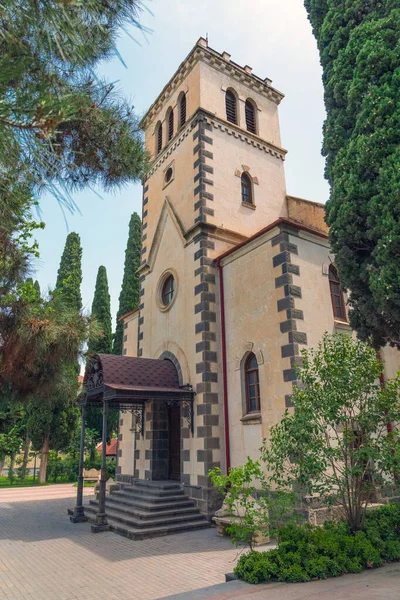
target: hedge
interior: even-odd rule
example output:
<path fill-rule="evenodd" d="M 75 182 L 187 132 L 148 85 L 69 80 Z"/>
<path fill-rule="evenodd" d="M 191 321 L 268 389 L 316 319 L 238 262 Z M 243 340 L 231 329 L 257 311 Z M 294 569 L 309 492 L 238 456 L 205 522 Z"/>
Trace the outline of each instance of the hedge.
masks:
<path fill-rule="evenodd" d="M 276 549 L 264 552 L 252 551 L 241 556 L 234 571 L 238 578 L 253 584 L 272 581 L 291 582 L 301 582 L 338 576 L 347 573 L 358 573 L 367 568 L 380 567 L 383 563 L 400 559 L 400 504 L 392 504 L 369 511 L 366 516 L 363 530 L 352 535 L 346 522 L 342 521 L 338 523 L 328 522 L 321 527 L 306 525 L 289 525 L 278 529 L 279 544 Z"/>

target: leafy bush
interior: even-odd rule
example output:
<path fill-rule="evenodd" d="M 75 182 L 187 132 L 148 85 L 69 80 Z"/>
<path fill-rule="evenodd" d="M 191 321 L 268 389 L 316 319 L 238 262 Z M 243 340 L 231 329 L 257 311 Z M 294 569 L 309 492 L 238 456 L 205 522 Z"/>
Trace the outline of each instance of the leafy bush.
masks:
<path fill-rule="evenodd" d="M 246 542 L 252 550 L 257 532 L 271 531 L 276 523 L 282 524 L 282 518 L 287 522 L 298 517 L 294 510 L 295 497 L 293 493 L 282 491 L 271 492 L 269 481 L 259 462 L 248 457 L 245 465 L 230 468 L 228 475 L 224 475 L 219 467 L 209 471 L 209 475 L 218 492 L 224 496 L 224 502 L 223 507 L 233 519 L 231 525 L 226 528 L 235 546 Z"/>
<path fill-rule="evenodd" d="M 381 566 L 385 562 L 400 559 L 400 504 L 393 504 L 369 511 L 365 516 L 365 529 L 352 534 L 348 524 L 344 521 L 337 523 L 328 522 L 322 527 L 290 525 L 279 528 L 278 548 L 267 552 L 250 552 L 241 556 L 235 569 L 235 574 L 241 579 L 254 584 L 269 581 L 299 582 L 338 576 L 347 573 L 356 573 L 368 568 Z"/>
<path fill-rule="evenodd" d="M 64 458 L 58 455 L 58 453 L 54 451 L 50 451 L 49 453 L 47 469 L 47 480 L 53 482 L 73 482 L 77 481 L 79 470 L 79 458 L 68 457 Z M 95 460 L 86 459 L 84 465 L 85 469 L 101 469 L 101 457 L 97 455 Z M 110 459 L 107 459 L 106 464 L 106 474 L 107 478 L 115 478 L 116 462 Z"/>
<path fill-rule="evenodd" d="M 400 373 L 382 386 L 379 379 L 383 372 L 383 367 L 373 348 L 345 334 L 325 335 L 316 348 L 302 351 L 302 362 L 298 369 L 298 377 L 302 384 L 293 388 L 292 402 L 295 410 L 287 410 L 281 420 L 270 428 L 268 440 L 264 440 L 261 452 L 261 458 L 270 477 L 270 485 L 282 489 L 299 489 L 303 495 L 316 496 L 328 506 L 340 506 L 353 533 L 363 529 L 365 515 L 370 504 L 374 502 L 377 494 L 386 486 L 392 486 L 395 482 L 394 474 L 400 471 L 399 425 L 400 421 Z"/>

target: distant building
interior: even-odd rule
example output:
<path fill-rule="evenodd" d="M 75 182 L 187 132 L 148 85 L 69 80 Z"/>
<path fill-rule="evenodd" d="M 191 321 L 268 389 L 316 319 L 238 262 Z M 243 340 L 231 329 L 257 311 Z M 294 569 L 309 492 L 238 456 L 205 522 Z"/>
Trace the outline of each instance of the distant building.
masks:
<path fill-rule="evenodd" d="M 113 459 L 116 459 L 118 451 L 118 438 L 114 438 L 110 440 L 110 443 L 106 445 L 106 457 Z M 97 452 L 101 452 L 102 448 L 102 442 L 101 442 L 97 444 L 96 449 Z"/>

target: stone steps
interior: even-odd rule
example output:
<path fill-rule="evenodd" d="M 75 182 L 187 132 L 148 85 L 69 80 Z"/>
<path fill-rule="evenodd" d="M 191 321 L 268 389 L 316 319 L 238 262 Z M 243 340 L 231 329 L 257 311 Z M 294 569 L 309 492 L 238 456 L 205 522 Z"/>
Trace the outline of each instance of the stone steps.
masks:
<path fill-rule="evenodd" d="M 159 504 L 167 502 L 172 502 L 185 500 L 187 498 L 182 489 L 182 494 L 176 495 L 162 496 L 142 493 L 138 494 L 133 490 L 127 490 L 125 487 L 124 489 L 115 491 L 113 493 L 116 497 L 121 498 L 131 499 L 133 501 L 139 501 L 146 502 L 154 504 Z"/>
<path fill-rule="evenodd" d="M 180 533 L 193 530 L 203 529 L 211 525 L 204 519 L 191 521 L 181 524 L 179 523 L 166 526 L 159 526 L 151 528 L 146 528 L 140 529 L 120 523 L 111 518 L 107 518 L 111 531 L 128 538 L 135 540 L 142 540 L 144 539 Z M 89 515 L 87 515 L 89 522 L 94 523 L 94 518 Z"/>
<path fill-rule="evenodd" d="M 203 522 L 206 518 L 198 513 L 178 514 L 167 516 L 152 516 L 152 518 L 143 519 L 137 518 L 131 513 L 123 512 L 110 508 L 109 504 L 106 501 L 106 511 L 107 517 L 135 528 L 153 528 L 162 525 L 168 526 L 177 523 L 184 523 L 193 520 L 201 519 Z M 87 514 L 90 512 L 95 515 L 97 511 L 98 503 L 97 501 L 91 501 L 89 506 L 85 508 Z"/>
<path fill-rule="evenodd" d="M 130 504 L 121 504 L 117 502 L 111 497 L 106 497 L 106 509 L 112 510 L 121 513 L 134 516 L 135 518 L 145 520 L 151 520 L 155 518 L 165 518 L 174 517 L 178 515 L 198 514 L 198 510 L 191 501 L 187 501 L 187 506 L 176 506 L 172 504 L 166 509 L 157 510 L 157 511 L 144 510 L 136 505 Z M 89 500 L 89 506 L 98 506 L 98 500 Z"/>
<path fill-rule="evenodd" d="M 129 496 L 117 496 L 115 491 L 112 495 L 112 501 L 122 506 L 131 506 L 144 511 L 151 511 L 149 512 L 167 510 L 175 508 L 181 508 L 183 509 L 193 505 L 193 501 L 189 499 L 185 496 L 180 500 L 171 502 L 161 502 L 153 503 L 150 501 L 142 501 L 141 499 L 137 500 Z"/>
<path fill-rule="evenodd" d="M 137 481 L 131 485 L 122 485 L 121 489 L 113 491 L 106 498 L 106 505 L 105 510 L 111 530 L 126 537 L 137 540 L 208 527 L 209 523 L 204 515 L 198 510 L 193 501 L 187 497 L 179 483 L 166 481 L 158 482 Z M 85 507 L 85 514 L 90 522 L 95 522 L 95 518 L 98 507 L 98 500 L 91 499 Z"/>

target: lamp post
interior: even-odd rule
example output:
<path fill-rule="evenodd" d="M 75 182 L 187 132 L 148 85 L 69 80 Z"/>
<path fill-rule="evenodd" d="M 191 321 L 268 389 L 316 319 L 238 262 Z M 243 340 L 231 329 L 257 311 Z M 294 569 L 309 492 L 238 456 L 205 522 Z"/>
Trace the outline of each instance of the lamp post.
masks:
<path fill-rule="evenodd" d="M 95 522 L 91 527 L 92 532 L 95 533 L 109 530 L 110 529 L 105 511 L 106 483 L 106 457 L 107 435 L 107 427 L 108 405 L 107 401 L 103 399 L 103 420 L 102 443 L 102 454 L 101 473 L 99 497 L 99 504 Z"/>
<path fill-rule="evenodd" d="M 82 522 L 86 522 L 87 518 L 84 513 L 83 498 L 83 487 L 84 479 L 83 475 L 84 465 L 85 436 L 86 418 L 86 397 L 83 403 L 81 405 L 81 428 L 80 445 L 79 468 L 77 491 L 76 506 L 70 514 L 70 519 L 73 523 Z"/>

